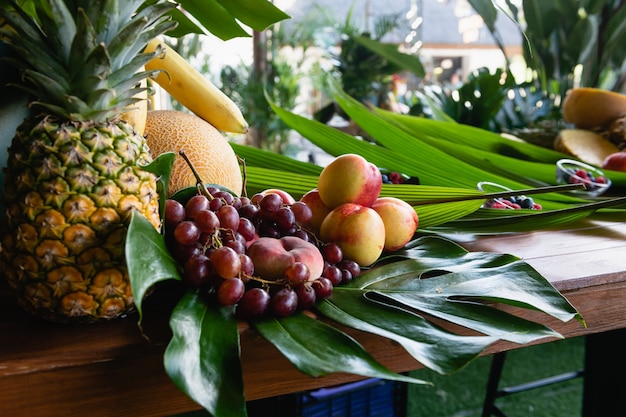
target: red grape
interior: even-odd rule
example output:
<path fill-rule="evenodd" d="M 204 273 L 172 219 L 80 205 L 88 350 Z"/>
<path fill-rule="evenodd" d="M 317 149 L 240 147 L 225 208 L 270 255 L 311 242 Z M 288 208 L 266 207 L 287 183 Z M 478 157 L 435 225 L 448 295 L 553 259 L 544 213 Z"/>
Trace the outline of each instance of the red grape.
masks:
<path fill-rule="evenodd" d="M 167 227 L 173 227 L 177 224 L 185 220 L 186 212 L 184 206 L 179 202 L 175 200 L 171 199 L 167 199 L 165 203 L 164 219 Z"/>
<path fill-rule="evenodd" d="M 267 213 L 274 212 L 280 209 L 283 205 L 283 200 L 281 196 L 277 194 L 273 193 L 269 193 L 262 198 L 259 203 L 259 206 L 262 211 Z"/>
<path fill-rule="evenodd" d="M 183 280 L 187 283 L 194 286 L 200 286 L 208 284 L 210 282 L 211 274 L 211 264 L 210 260 L 207 256 L 200 254 L 191 256 L 184 264 L 183 273 Z"/>
<path fill-rule="evenodd" d="M 343 257 L 343 253 L 341 247 L 337 244 L 332 242 L 328 242 L 322 246 L 321 252 L 325 260 L 332 264 L 337 264 L 342 261 Z"/>
<path fill-rule="evenodd" d="M 222 246 L 211 253 L 210 258 L 213 268 L 219 276 L 226 279 L 235 277 L 241 272 L 241 261 L 237 252 L 229 246 Z"/>
<path fill-rule="evenodd" d="M 237 278 L 230 278 L 222 281 L 219 285 L 217 291 L 217 299 L 220 305 L 224 306 L 228 306 L 233 305 L 240 301 L 243 296 L 245 292 L 245 285 L 241 279 Z"/>
<path fill-rule="evenodd" d="M 298 306 L 298 299 L 297 295 L 293 289 L 287 287 L 283 287 L 274 294 L 271 298 L 271 309 L 274 315 L 279 318 L 288 316 L 292 314 L 297 310 Z"/>
<path fill-rule="evenodd" d="M 358 263 L 352 260 L 346 259 L 345 259 L 340 262 L 336 265 L 341 269 L 345 269 L 349 271 L 352 275 L 353 278 L 358 276 L 359 275 L 361 271 L 360 267 Z"/>
<path fill-rule="evenodd" d="M 259 209 L 256 205 L 251 204 L 247 204 L 242 206 L 239 210 L 240 217 L 246 218 L 252 221 L 256 219 L 258 215 Z"/>
<path fill-rule="evenodd" d="M 189 199 L 185 205 L 186 214 L 188 219 L 193 220 L 199 211 L 208 209 L 210 204 L 209 200 L 206 196 L 198 194 L 193 196 Z"/>
<path fill-rule="evenodd" d="M 293 211 L 296 221 L 301 224 L 306 224 L 312 219 L 313 213 L 310 207 L 304 202 L 298 201 L 291 205 L 291 210 Z"/>
<path fill-rule="evenodd" d="M 254 264 L 251 258 L 246 254 L 240 254 L 239 257 L 240 257 L 241 265 L 241 272 L 243 275 L 252 276 L 254 273 Z"/>
<path fill-rule="evenodd" d="M 315 291 L 317 300 L 323 300 L 328 298 L 332 295 L 333 286 L 331 282 L 328 278 L 321 277 L 312 282 L 312 286 Z"/>
<path fill-rule="evenodd" d="M 276 224 L 281 231 L 288 233 L 290 228 L 294 228 L 293 232 L 295 232 L 295 221 L 296 222 L 294 214 L 290 208 L 286 206 L 284 206 L 273 212 L 273 219 Z"/>
<path fill-rule="evenodd" d="M 240 217 L 237 232 L 242 235 L 245 241 L 249 241 L 253 240 L 256 236 L 256 229 L 252 221 L 244 217 Z"/>
<path fill-rule="evenodd" d="M 341 270 L 342 278 L 341 283 L 343 284 L 347 284 L 352 281 L 353 277 L 352 273 L 347 269 L 343 269 Z"/>
<path fill-rule="evenodd" d="M 189 220 L 185 220 L 177 225 L 174 230 L 174 240 L 181 245 L 185 245 L 189 246 L 195 244 L 198 240 L 200 236 L 200 230 L 194 222 Z"/>
<path fill-rule="evenodd" d="M 233 204 L 232 203 L 234 199 L 233 195 L 228 192 L 224 191 L 218 191 L 212 194 L 216 199 L 221 199 L 227 205 Z"/>
<path fill-rule="evenodd" d="M 215 232 L 220 226 L 220 221 L 217 215 L 212 211 L 207 209 L 201 211 L 196 214 L 195 221 L 200 230 L 205 233 L 211 234 Z"/>
<path fill-rule="evenodd" d="M 303 282 L 294 286 L 294 290 L 298 298 L 298 308 L 302 310 L 312 307 L 315 303 L 316 299 L 316 294 L 310 282 Z"/>
<path fill-rule="evenodd" d="M 245 292 L 238 304 L 236 312 L 237 317 L 244 320 L 254 320 L 263 316 L 268 310 L 271 298 L 267 291 L 261 288 L 252 288 Z"/>
<path fill-rule="evenodd" d="M 333 285 L 338 285 L 342 283 L 342 271 L 335 265 L 325 265 L 322 275 L 324 277 L 329 279 Z"/>
<path fill-rule="evenodd" d="M 219 219 L 221 227 L 231 229 L 236 232 L 239 226 L 239 221 L 240 217 L 238 211 L 234 207 L 229 205 L 225 205 L 218 210 L 216 214 Z"/>
<path fill-rule="evenodd" d="M 309 267 L 308 269 L 307 265 L 301 262 L 293 262 L 286 268 L 284 274 L 286 279 L 291 283 L 297 283 L 301 282 L 308 281 L 310 274 Z"/>

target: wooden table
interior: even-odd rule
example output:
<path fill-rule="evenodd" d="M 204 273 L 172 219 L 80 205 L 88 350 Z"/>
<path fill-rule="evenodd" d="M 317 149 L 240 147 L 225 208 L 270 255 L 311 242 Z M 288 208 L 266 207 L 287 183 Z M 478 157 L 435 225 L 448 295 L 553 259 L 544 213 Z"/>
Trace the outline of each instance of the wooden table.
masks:
<path fill-rule="evenodd" d="M 6 284 L 0 284 L 0 416 L 64 416 L 73 415 L 108 416 L 163 416 L 200 408 L 176 388 L 163 370 L 162 353 L 168 339 L 167 314 L 171 307 L 166 300 L 153 298 L 146 301 L 145 329 L 152 341 L 146 341 L 138 329 L 136 316 L 97 325 L 70 326 L 47 323 L 28 315 L 18 308 L 6 289 Z M 626 324 L 626 223 L 607 216 L 556 229 L 527 233 L 475 238 L 461 235 L 454 238 L 470 250 L 510 253 L 521 257 L 551 281 L 585 318 L 587 327 L 574 320 L 564 323 L 540 313 L 525 312 L 524 317 L 546 324 L 568 338 L 587 334 L 591 343 L 589 351 L 596 352 L 587 364 L 588 378 L 596 389 L 586 388 L 586 407 L 597 413 L 599 403 L 611 410 L 612 393 L 623 392 L 622 386 L 601 383 L 608 362 L 613 372 L 625 371 L 623 349 L 617 343 Z M 299 373 L 273 346 L 249 329 L 241 330 L 245 393 L 249 401 L 358 380 L 358 375 L 335 374 L 315 379 Z M 395 342 L 351 329 L 342 329 L 355 337 L 382 363 L 398 373 L 419 369 L 420 365 Z M 487 348 L 487 354 L 521 347 L 512 343 L 499 342 Z M 536 343 L 552 341 L 546 338 Z"/>

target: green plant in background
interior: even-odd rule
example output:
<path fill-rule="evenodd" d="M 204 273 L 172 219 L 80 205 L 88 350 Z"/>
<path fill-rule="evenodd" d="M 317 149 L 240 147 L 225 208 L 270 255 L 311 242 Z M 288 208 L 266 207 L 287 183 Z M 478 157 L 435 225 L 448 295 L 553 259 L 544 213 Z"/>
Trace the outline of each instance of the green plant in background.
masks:
<path fill-rule="evenodd" d="M 509 88 L 508 93 L 511 98 L 503 103 L 503 109 L 493 120 L 494 126 L 503 131 L 512 131 L 527 139 L 556 132 L 561 127 L 560 104 L 567 91 L 575 87 L 594 87 L 621 92 L 626 81 L 626 51 L 622 46 L 626 40 L 626 2 L 610 0 L 589 0 L 583 1 L 561 0 L 548 1 L 524 0 L 519 8 L 511 1 L 495 3 L 491 0 L 469 0 L 470 4 L 480 15 L 496 40 L 501 38 L 495 25 L 498 8 L 517 24 L 524 36 L 522 45 L 524 58 L 530 73 L 529 79 L 523 84 Z M 502 42 L 496 42 L 505 54 Z"/>
<path fill-rule="evenodd" d="M 288 144 L 291 130 L 271 109 L 264 94 L 267 90 L 270 97 L 277 102 L 284 108 L 294 109 L 300 89 L 299 81 L 303 75 L 297 71 L 297 66 L 290 63 L 280 56 L 267 61 L 267 71 L 259 78 L 253 74 L 254 70 L 242 64 L 236 67 L 225 66 L 220 74 L 222 90 L 238 104 L 250 126 L 254 139 L 253 146 L 278 153 L 284 153 Z"/>

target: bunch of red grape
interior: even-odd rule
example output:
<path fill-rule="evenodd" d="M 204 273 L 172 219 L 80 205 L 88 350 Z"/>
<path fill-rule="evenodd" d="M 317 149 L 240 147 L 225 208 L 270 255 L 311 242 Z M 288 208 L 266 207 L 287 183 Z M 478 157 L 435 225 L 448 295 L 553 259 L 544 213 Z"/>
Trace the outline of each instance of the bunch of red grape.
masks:
<path fill-rule="evenodd" d="M 208 195 L 198 194 L 193 196 L 183 204 L 173 199 L 166 200 L 164 220 L 166 244 L 172 256 L 181 266 L 183 281 L 187 284 L 205 289 L 219 305 L 226 306 L 236 305 L 236 314 L 239 319 L 254 320 L 272 313 L 275 317 L 285 317 L 298 310 L 312 307 L 316 302 L 330 297 L 334 286 L 349 282 L 360 273 L 360 266 L 355 262 L 344 258 L 338 244 L 320 242 L 315 235 L 303 227 L 312 217 L 311 209 L 303 202 L 285 203 L 280 195 L 275 193 L 260 193 L 250 197 L 238 197 L 214 187 L 208 187 Z M 286 236 L 294 236 L 314 244 L 320 251 L 325 261 L 324 271 L 321 277 L 310 277 L 308 268 L 300 262 L 291 263 L 281 280 L 268 280 L 256 275 L 253 261 L 247 254 L 247 248 L 258 237 L 280 238 Z"/>

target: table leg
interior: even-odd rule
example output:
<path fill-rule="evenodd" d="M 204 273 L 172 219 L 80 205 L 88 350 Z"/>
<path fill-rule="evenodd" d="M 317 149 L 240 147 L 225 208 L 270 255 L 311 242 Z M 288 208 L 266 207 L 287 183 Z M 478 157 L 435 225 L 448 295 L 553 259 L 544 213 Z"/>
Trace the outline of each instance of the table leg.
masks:
<path fill-rule="evenodd" d="M 584 381 L 584 392 L 582 417 L 612 416 L 617 415 L 625 410 L 624 399 L 626 388 L 626 328 L 586 336 L 585 368 Z"/>

